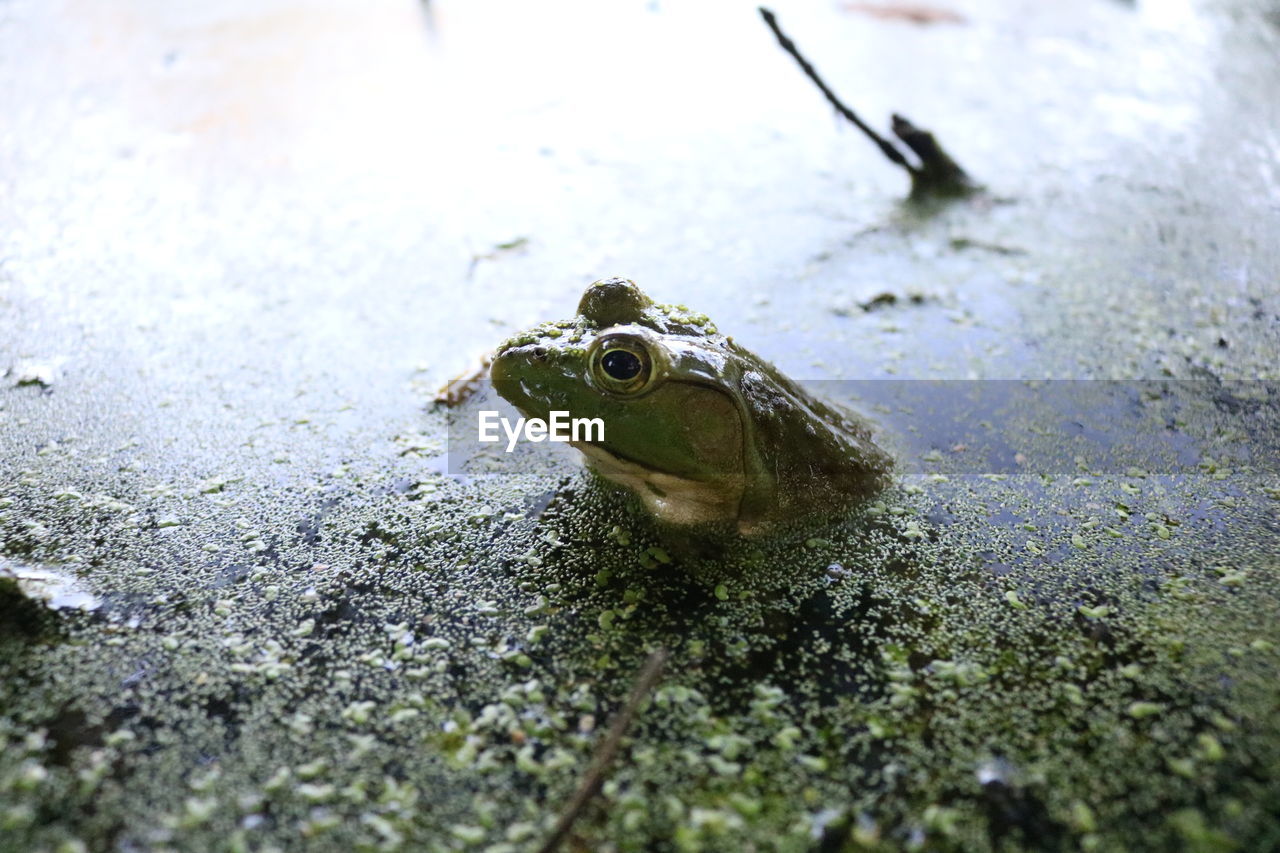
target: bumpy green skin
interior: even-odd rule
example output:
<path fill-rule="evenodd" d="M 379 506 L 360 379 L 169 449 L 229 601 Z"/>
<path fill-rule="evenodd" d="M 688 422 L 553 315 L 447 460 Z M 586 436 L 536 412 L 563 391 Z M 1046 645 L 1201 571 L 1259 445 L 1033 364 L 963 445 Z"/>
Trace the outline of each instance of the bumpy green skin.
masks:
<path fill-rule="evenodd" d="M 680 306 L 656 305 L 628 279 L 612 278 L 594 282 L 585 292 L 573 321 L 544 324 L 503 343 L 490 369 L 497 392 L 527 416 L 545 418 L 553 410 L 569 411 L 573 417 L 602 418 L 605 440 L 582 447 L 595 471 L 636 491 L 659 519 L 676 524 L 731 521 L 746 535 L 820 511 L 837 512 L 874 494 L 887 484 L 893 462 L 873 441 L 870 425 L 852 414 L 816 399 L 773 367 L 716 330 L 707 317 Z M 597 339 L 620 334 L 643 339 L 652 355 L 654 378 L 639 394 L 620 394 L 603 387 L 592 372 L 589 355 Z M 622 461 L 627 470 L 620 473 L 594 449 Z"/>

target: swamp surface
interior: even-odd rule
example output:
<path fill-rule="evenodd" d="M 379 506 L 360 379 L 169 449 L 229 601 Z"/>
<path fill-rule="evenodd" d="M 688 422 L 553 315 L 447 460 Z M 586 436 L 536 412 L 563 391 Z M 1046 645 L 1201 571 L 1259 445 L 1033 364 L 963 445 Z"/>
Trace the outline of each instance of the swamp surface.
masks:
<path fill-rule="evenodd" d="M 1264 850 L 1280 848 L 1280 98 L 1280 9 L 1266 0 L 969 0 L 923 24 L 872 13 L 874 4 L 799 2 L 774 7 L 781 23 L 837 91 L 878 128 L 897 110 L 931 130 L 987 191 L 930 211 L 904 204 L 907 179 L 825 105 L 747 4 L 436 2 L 0 3 L 0 754 L 0 851 L 527 850 L 545 839 L 651 649 L 672 655 L 599 795 L 574 826 L 571 850 Z M 432 404 L 436 389 L 513 331 L 569 316 L 587 282 L 618 273 L 658 300 L 686 304 L 790 375 L 877 418 L 902 462 L 896 485 L 859 511 L 695 558 L 670 552 L 628 497 L 600 487 L 570 456 L 531 455 L 484 470 L 449 464 L 449 413 Z"/>

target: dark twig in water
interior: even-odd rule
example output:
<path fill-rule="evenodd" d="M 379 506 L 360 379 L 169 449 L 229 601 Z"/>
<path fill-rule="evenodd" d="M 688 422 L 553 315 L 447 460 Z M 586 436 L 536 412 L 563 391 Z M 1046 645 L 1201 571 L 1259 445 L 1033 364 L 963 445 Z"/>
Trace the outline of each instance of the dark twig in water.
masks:
<path fill-rule="evenodd" d="M 783 49 L 792 56 L 804 72 L 841 116 L 853 124 L 874 142 L 888 159 L 908 172 L 912 180 L 911 197 L 916 200 L 931 196 L 952 196 L 965 195 L 977 189 L 966 173 L 944 150 L 929 131 L 919 128 L 898 114 L 893 115 L 893 132 L 920 160 L 920 165 L 912 164 L 891 141 L 881 136 L 838 98 L 799 51 L 793 41 L 782 32 L 772 11 L 760 6 L 759 12 Z"/>
<path fill-rule="evenodd" d="M 619 709 L 583 778 L 581 783 L 558 820 L 549 838 L 539 849 L 539 853 L 553 853 L 567 837 L 578 817 L 601 788 L 610 766 L 620 748 L 622 739 L 641 705 L 658 682 L 668 657 L 668 651 L 663 647 L 652 652 L 640 670 L 625 704 Z"/>
<path fill-rule="evenodd" d="M 889 141 L 878 134 L 838 98 L 825 83 L 813 67 L 798 50 L 793 41 L 782 32 L 772 11 L 760 6 L 759 11 L 762 17 L 774 34 L 782 48 L 794 58 L 804 72 L 819 89 L 839 114 L 852 123 L 871 139 L 890 160 L 903 168 L 914 176 L 917 171 Z"/>

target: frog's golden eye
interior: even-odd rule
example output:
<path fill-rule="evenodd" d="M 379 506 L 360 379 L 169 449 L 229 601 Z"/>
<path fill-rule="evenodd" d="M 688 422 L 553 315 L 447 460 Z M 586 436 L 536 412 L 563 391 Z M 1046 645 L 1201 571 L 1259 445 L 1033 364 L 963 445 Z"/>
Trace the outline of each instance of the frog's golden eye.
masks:
<path fill-rule="evenodd" d="M 643 342 L 630 336 L 615 336 L 600 340 L 592 353 L 590 368 L 592 380 L 603 389 L 618 394 L 633 394 L 645 390 L 653 374 L 653 361 Z"/>

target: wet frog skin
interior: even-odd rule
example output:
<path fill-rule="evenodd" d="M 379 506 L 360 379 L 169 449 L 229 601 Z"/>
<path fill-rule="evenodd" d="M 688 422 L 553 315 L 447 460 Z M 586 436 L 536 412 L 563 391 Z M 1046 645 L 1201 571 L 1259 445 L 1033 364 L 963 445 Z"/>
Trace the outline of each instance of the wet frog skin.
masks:
<path fill-rule="evenodd" d="M 708 318 L 680 306 L 657 305 L 628 279 L 612 278 L 594 282 L 584 293 L 574 320 L 543 324 L 504 342 L 495 355 L 490 372 L 496 391 L 527 417 L 547 418 L 551 411 L 567 411 L 575 418 L 601 418 L 604 424 L 604 441 L 573 442 L 598 474 L 635 492 L 652 515 L 661 522 L 679 527 L 732 521 L 744 536 L 759 533 L 778 523 L 820 513 L 833 514 L 868 497 L 888 484 L 892 459 L 873 442 L 871 427 L 859 417 L 815 398 L 772 366 L 718 332 Z"/>

